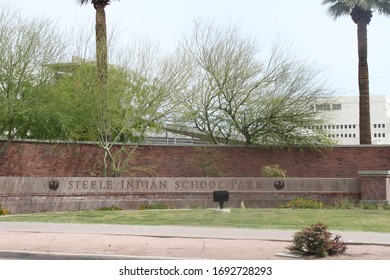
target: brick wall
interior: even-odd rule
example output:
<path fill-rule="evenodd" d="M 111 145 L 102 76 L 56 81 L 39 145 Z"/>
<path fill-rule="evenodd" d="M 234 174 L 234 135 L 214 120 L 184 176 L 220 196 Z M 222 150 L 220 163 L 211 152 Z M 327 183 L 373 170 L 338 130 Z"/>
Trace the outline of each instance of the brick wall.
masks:
<path fill-rule="evenodd" d="M 327 150 L 314 151 L 309 149 L 263 148 L 211 146 L 202 147 L 186 146 L 141 146 L 138 150 L 132 163 L 134 167 L 144 166 L 153 167 L 159 177 L 201 177 L 205 176 L 246 177 L 258 177 L 262 166 L 272 164 L 279 164 L 282 168 L 287 170 L 289 177 L 322 177 L 327 178 L 358 177 L 358 171 L 365 170 L 390 170 L 390 146 L 342 146 Z M 0 176 L 57 176 L 85 177 L 99 175 L 99 165 L 95 164 L 102 159 L 102 152 L 97 146 L 90 144 L 76 144 L 25 142 L 10 142 L 0 141 Z M 145 176 L 148 174 L 140 172 L 133 172 L 132 175 Z"/>

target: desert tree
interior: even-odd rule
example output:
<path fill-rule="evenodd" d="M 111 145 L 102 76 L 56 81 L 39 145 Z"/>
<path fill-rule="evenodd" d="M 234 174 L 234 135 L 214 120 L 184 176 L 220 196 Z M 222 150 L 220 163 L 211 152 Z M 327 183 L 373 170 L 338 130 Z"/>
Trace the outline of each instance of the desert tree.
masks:
<path fill-rule="evenodd" d="M 190 72 L 187 94 L 180 96 L 178 106 L 180 110 L 182 125 L 193 127 L 209 136 L 214 143 L 225 143 L 240 142 L 250 145 L 301 145 L 330 144 L 330 139 L 320 131 L 310 129 L 322 123 L 319 112 L 314 109 L 316 104 L 322 102 L 331 95 L 331 91 L 326 88 L 318 70 L 310 66 L 307 62 L 297 59 L 282 48 L 280 44 L 275 44 L 268 57 L 262 57 L 256 41 L 248 37 L 244 37 L 237 27 L 217 27 L 213 24 L 196 23 L 192 34 L 184 38 L 181 44 L 181 50 L 187 66 L 186 70 Z"/>

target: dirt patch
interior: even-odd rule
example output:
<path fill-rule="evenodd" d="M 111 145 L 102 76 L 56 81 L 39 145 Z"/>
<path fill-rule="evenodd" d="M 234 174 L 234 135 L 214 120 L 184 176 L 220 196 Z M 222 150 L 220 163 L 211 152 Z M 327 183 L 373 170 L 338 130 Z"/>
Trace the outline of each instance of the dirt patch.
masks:
<path fill-rule="evenodd" d="M 195 259 L 260 260 L 258 259 L 266 260 L 297 259 L 279 256 L 275 255 L 280 252 L 289 252 L 286 248 L 291 242 L 283 242 L 259 240 L 240 240 L 196 238 L 170 238 L 98 234 L 41 233 L 31 232 L 0 232 L 0 250 L 10 250 L 17 251 L 55 253 L 98 254 L 174 258 Z M 390 260 L 390 246 L 368 245 L 349 245 L 346 254 L 338 256 L 327 257 L 327 259 L 344 260 Z M 299 259 L 310 259 L 313 257 L 305 257 Z"/>

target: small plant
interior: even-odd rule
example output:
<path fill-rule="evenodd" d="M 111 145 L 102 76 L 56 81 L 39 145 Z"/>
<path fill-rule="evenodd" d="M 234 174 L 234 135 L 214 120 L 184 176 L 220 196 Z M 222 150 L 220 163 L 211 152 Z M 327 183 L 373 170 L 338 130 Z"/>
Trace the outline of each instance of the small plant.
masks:
<path fill-rule="evenodd" d="M 386 210 L 390 209 L 390 205 L 386 203 L 382 203 L 368 202 L 360 201 L 357 205 L 358 208 L 368 210 Z"/>
<path fill-rule="evenodd" d="M 107 207 L 101 207 L 96 209 L 96 211 L 117 211 L 122 210 L 122 209 L 114 205 Z"/>
<path fill-rule="evenodd" d="M 334 203 L 333 208 L 340 209 L 353 209 L 357 207 L 356 204 L 357 203 L 349 198 L 342 197 L 342 198 L 337 199 Z"/>
<path fill-rule="evenodd" d="M 286 248 L 295 253 L 306 255 L 314 255 L 320 257 L 325 257 L 331 255 L 343 254 L 347 248 L 345 244 L 340 240 L 341 236 L 337 235 L 334 239 L 331 239 L 332 234 L 327 230 L 327 226 L 320 223 L 318 223 L 295 233 L 293 239 L 293 244 Z"/>
<path fill-rule="evenodd" d="M 168 209 L 169 207 L 167 205 L 163 204 L 152 204 L 150 205 L 143 205 L 139 207 L 139 210 L 153 210 Z"/>
<path fill-rule="evenodd" d="M 287 177 L 287 171 L 279 167 L 280 166 L 276 164 L 274 165 L 270 165 L 264 166 L 261 170 L 261 175 L 262 177 L 271 178 L 283 178 Z"/>
<path fill-rule="evenodd" d="M 373 210 L 390 210 L 390 204 L 382 202 L 370 202 L 353 200 L 353 199 L 346 197 L 342 197 L 338 199 L 334 201 L 334 202 L 330 207 L 330 208 L 337 209 L 354 209 Z"/>
<path fill-rule="evenodd" d="M 5 210 L 1 204 L 0 206 L 0 215 L 5 215 L 9 214 L 9 212 L 6 208 Z"/>
<path fill-rule="evenodd" d="M 303 209 L 320 209 L 325 208 L 325 203 L 316 200 L 311 198 L 299 197 L 281 205 L 281 208 Z"/>

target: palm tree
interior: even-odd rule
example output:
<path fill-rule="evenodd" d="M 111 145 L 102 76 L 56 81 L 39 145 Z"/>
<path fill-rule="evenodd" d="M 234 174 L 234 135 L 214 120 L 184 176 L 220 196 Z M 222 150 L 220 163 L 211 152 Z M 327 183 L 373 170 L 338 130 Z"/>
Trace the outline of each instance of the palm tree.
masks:
<path fill-rule="evenodd" d="M 106 20 L 105 7 L 110 4 L 111 0 L 77 0 L 81 5 L 91 3 L 94 7 L 96 11 L 96 21 L 95 25 L 96 39 L 96 46 L 97 64 L 99 79 L 103 84 L 107 81 L 108 69 L 107 46 L 107 33 Z"/>
<path fill-rule="evenodd" d="M 329 4 L 328 12 L 334 19 L 346 15 L 350 15 L 355 24 L 357 24 L 358 50 L 358 61 L 359 99 L 359 115 L 360 137 L 360 144 L 371 144 L 370 106 L 369 87 L 369 81 L 367 57 L 367 27 L 371 20 L 374 11 L 378 12 L 379 14 L 390 15 L 390 0 L 323 0 L 323 4 L 325 5 Z"/>
<path fill-rule="evenodd" d="M 103 128 L 102 137 L 106 140 L 110 139 L 109 125 L 109 121 L 107 118 L 106 114 L 108 103 L 108 94 L 107 90 L 108 76 L 108 65 L 107 42 L 107 32 L 106 19 L 105 8 L 110 4 L 111 0 L 76 0 L 82 5 L 90 3 L 95 7 L 96 13 L 96 20 L 95 24 L 96 40 L 96 55 L 97 67 L 98 79 L 100 87 L 100 93 L 104 101 L 102 116 L 103 120 Z"/>
<path fill-rule="evenodd" d="M 101 128 L 99 128 L 99 145 L 104 149 L 104 173 L 107 174 L 107 167 L 108 169 L 107 161 L 109 158 L 109 150 L 111 138 L 111 129 L 109 113 L 108 75 L 107 33 L 106 19 L 105 8 L 110 4 L 111 0 L 77 0 L 81 5 L 91 3 L 94 7 L 96 11 L 95 33 L 96 39 L 96 57 L 99 88 L 98 92 L 102 100 L 101 117 Z"/>

